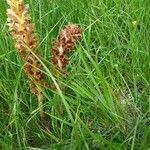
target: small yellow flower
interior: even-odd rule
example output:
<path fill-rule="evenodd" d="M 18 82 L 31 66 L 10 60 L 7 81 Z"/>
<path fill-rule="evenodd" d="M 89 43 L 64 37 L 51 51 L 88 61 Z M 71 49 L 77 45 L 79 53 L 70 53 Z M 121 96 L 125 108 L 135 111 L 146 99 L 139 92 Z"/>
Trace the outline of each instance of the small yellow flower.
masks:
<path fill-rule="evenodd" d="M 133 21 L 132 24 L 135 25 L 137 24 L 137 21 Z"/>

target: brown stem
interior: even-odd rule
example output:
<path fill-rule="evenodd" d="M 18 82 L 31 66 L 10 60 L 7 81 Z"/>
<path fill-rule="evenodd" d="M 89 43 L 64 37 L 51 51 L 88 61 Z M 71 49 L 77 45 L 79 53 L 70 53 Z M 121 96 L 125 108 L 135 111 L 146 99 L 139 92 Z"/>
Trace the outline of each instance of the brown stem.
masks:
<path fill-rule="evenodd" d="M 41 121 L 43 121 L 45 118 L 45 114 L 43 108 L 44 101 L 44 97 L 42 92 L 38 92 L 37 96 L 38 98 L 38 99 L 39 113 Z"/>
<path fill-rule="evenodd" d="M 40 118 L 42 125 L 44 128 L 45 129 L 49 132 L 50 132 L 50 121 L 47 120 L 45 112 L 43 108 L 44 102 L 44 96 L 42 92 L 38 89 L 38 94 L 37 95 L 38 99 L 39 113 Z"/>

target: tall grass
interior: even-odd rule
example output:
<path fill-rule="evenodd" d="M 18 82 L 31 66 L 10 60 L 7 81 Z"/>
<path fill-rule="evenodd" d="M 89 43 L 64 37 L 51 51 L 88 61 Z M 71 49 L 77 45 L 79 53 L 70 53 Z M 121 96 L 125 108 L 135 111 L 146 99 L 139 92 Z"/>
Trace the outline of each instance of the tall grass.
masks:
<path fill-rule="evenodd" d="M 115 0 L 111 1 L 105 0 L 100 1 L 98 0 L 54 0 L 28 0 L 25 2 L 29 3 L 32 20 L 35 24 L 40 42 L 38 46 L 44 55 L 44 59 L 40 60 L 44 67 L 44 73 L 48 76 L 47 79 L 52 84 L 58 85 L 58 82 L 67 87 L 63 92 L 57 85 L 57 89 L 47 89 L 44 93 L 46 100 L 44 107 L 52 128 L 51 132 L 45 130 L 41 127 L 38 115 L 39 109 L 35 96 L 30 93 L 29 84 L 27 79 L 23 71 L 23 63 L 14 46 L 14 42 L 11 37 L 6 24 L 6 10 L 7 6 L 6 1 L 2 1 L 0 7 L 0 97 L 0 149 L 6 150 L 11 149 L 58 149 L 62 150 L 71 149 L 69 150 L 82 149 L 92 150 L 99 149 L 117 149 L 147 150 L 150 146 L 150 88 L 150 34 L 149 36 L 150 28 L 150 4 L 149 0 L 124 0 Z M 56 79 L 49 69 L 52 66 L 46 60 L 51 59 L 52 55 L 51 48 L 51 44 L 61 28 L 69 22 L 78 23 L 83 29 L 83 40 L 77 44 L 75 50 L 67 57 L 70 57 L 70 62 L 67 67 L 69 73 L 67 80 L 61 76 Z M 62 115 L 59 108 L 61 102 L 64 106 L 64 114 Z"/>

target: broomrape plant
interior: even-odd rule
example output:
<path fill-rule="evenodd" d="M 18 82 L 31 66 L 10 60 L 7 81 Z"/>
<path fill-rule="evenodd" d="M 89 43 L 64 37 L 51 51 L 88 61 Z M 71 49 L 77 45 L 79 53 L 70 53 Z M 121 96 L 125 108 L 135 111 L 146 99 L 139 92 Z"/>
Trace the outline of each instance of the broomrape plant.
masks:
<path fill-rule="evenodd" d="M 56 68 L 55 69 L 55 70 L 59 70 L 61 73 L 65 73 L 64 71 L 64 67 L 68 64 L 69 60 L 67 56 L 65 54 L 73 48 L 74 48 L 75 44 L 75 42 L 77 42 L 81 37 L 81 29 L 77 26 L 79 25 L 73 24 L 68 24 L 65 28 L 65 29 L 60 32 L 59 35 L 59 39 L 56 39 L 53 44 L 52 48 L 53 54 L 52 61 Z"/>
<path fill-rule="evenodd" d="M 34 53 L 39 57 L 41 57 L 41 53 L 37 52 L 36 48 L 38 44 L 37 38 L 35 33 L 34 32 L 33 26 L 30 22 L 29 8 L 28 5 L 25 5 L 23 0 L 7 0 L 8 4 L 10 7 L 11 8 L 7 10 L 8 20 L 8 25 L 12 36 L 15 40 L 16 44 L 15 46 L 19 53 L 22 57 L 25 63 L 24 68 L 24 70 L 26 74 L 30 80 L 30 84 L 32 93 L 36 94 L 38 98 L 38 102 L 40 107 L 42 106 L 43 102 L 43 96 L 42 92 L 38 86 L 39 85 L 43 85 L 45 84 L 43 80 L 44 80 L 44 75 L 42 71 L 41 72 L 42 66 L 42 65 L 32 53 Z M 40 113 L 41 119 L 45 118 L 44 117 L 44 113 L 42 109 L 41 108 Z"/>
<path fill-rule="evenodd" d="M 42 56 L 37 49 L 38 44 L 38 40 L 36 35 L 34 31 L 34 27 L 30 20 L 31 20 L 31 18 L 29 14 L 29 6 L 24 3 L 24 0 L 7 0 L 7 2 L 10 8 L 7 10 L 8 22 L 9 29 L 12 36 L 15 41 L 15 46 L 18 52 L 22 57 L 25 63 L 24 68 L 24 70 L 26 74 L 30 81 L 30 87 L 33 94 L 37 95 L 38 99 L 38 103 L 40 108 L 40 112 L 39 112 L 41 120 L 45 121 L 44 120 L 45 116 L 42 106 L 44 102 L 44 96 L 42 91 L 41 88 L 42 87 L 46 88 L 48 84 L 44 80 L 44 74 L 42 71 L 43 67 L 39 60 L 37 58 L 42 58 Z M 61 72 L 63 72 L 64 67 L 68 64 L 68 59 L 65 54 L 74 47 L 76 41 L 78 41 L 81 37 L 81 29 L 75 24 L 70 24 L 66 26 L 66 28 L 59 33 L 59 39 L 56 39 L 53 44 L 52 48 L 53 54 L 52 61 L 55 67 L 56 68 L 52 70 L 57 70 Z"/>

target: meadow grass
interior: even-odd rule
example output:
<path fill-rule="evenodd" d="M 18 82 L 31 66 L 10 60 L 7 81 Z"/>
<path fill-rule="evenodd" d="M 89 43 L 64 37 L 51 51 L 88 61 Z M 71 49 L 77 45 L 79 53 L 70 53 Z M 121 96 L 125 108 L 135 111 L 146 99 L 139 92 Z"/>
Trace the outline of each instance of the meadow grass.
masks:
<path fill-rule="evenodd" d="M 35 24 L 37 34 L 39 38 L 39 48 L 44 56 L 41 62 L 44 66 L 44 71 L 47 76 L 47 82 L 57 85 L 60 83 L 66 87 L 64 91 L 58 86 L 56 90 L 50 88 L 44 91 L 46 102 L 43 106 L 50 122 L 51 132 L 44 130 L 41 126 L 38 114 L 39 110 L 36 97 L 30 91 L 29 82 L 23 71 L 23 61 L 16 51 L 14 46 L 14 42 L 11 37 L 7 26 L 6 13 L 7 6 L 6 1 L 2 0 L 0 6 L 0 149 L 5 150 L 41 150 L 45 149 L 50 150 L 119 150 L 146 150 L 150 149 L 150 6 L 150 0 L 52 0 L 26 0 L 30 7 L 30 13 Z M 83 33 L 82 40 L 75 46 L 74 51 L 69 54 L 70 62 L 66 69 L 68 72 L 68 78 L 61 77 L 57 78 L 52 74 L 50 68 L 51 64 L 49 63 L 52 55 L 51 48 L 51 43 L 58 35 L 58 33 L 68 22 L 75 23 L 82 27 Z M 61 115 L 60 108 L 60 104 L 64 106 L 64 111 Z"/>

